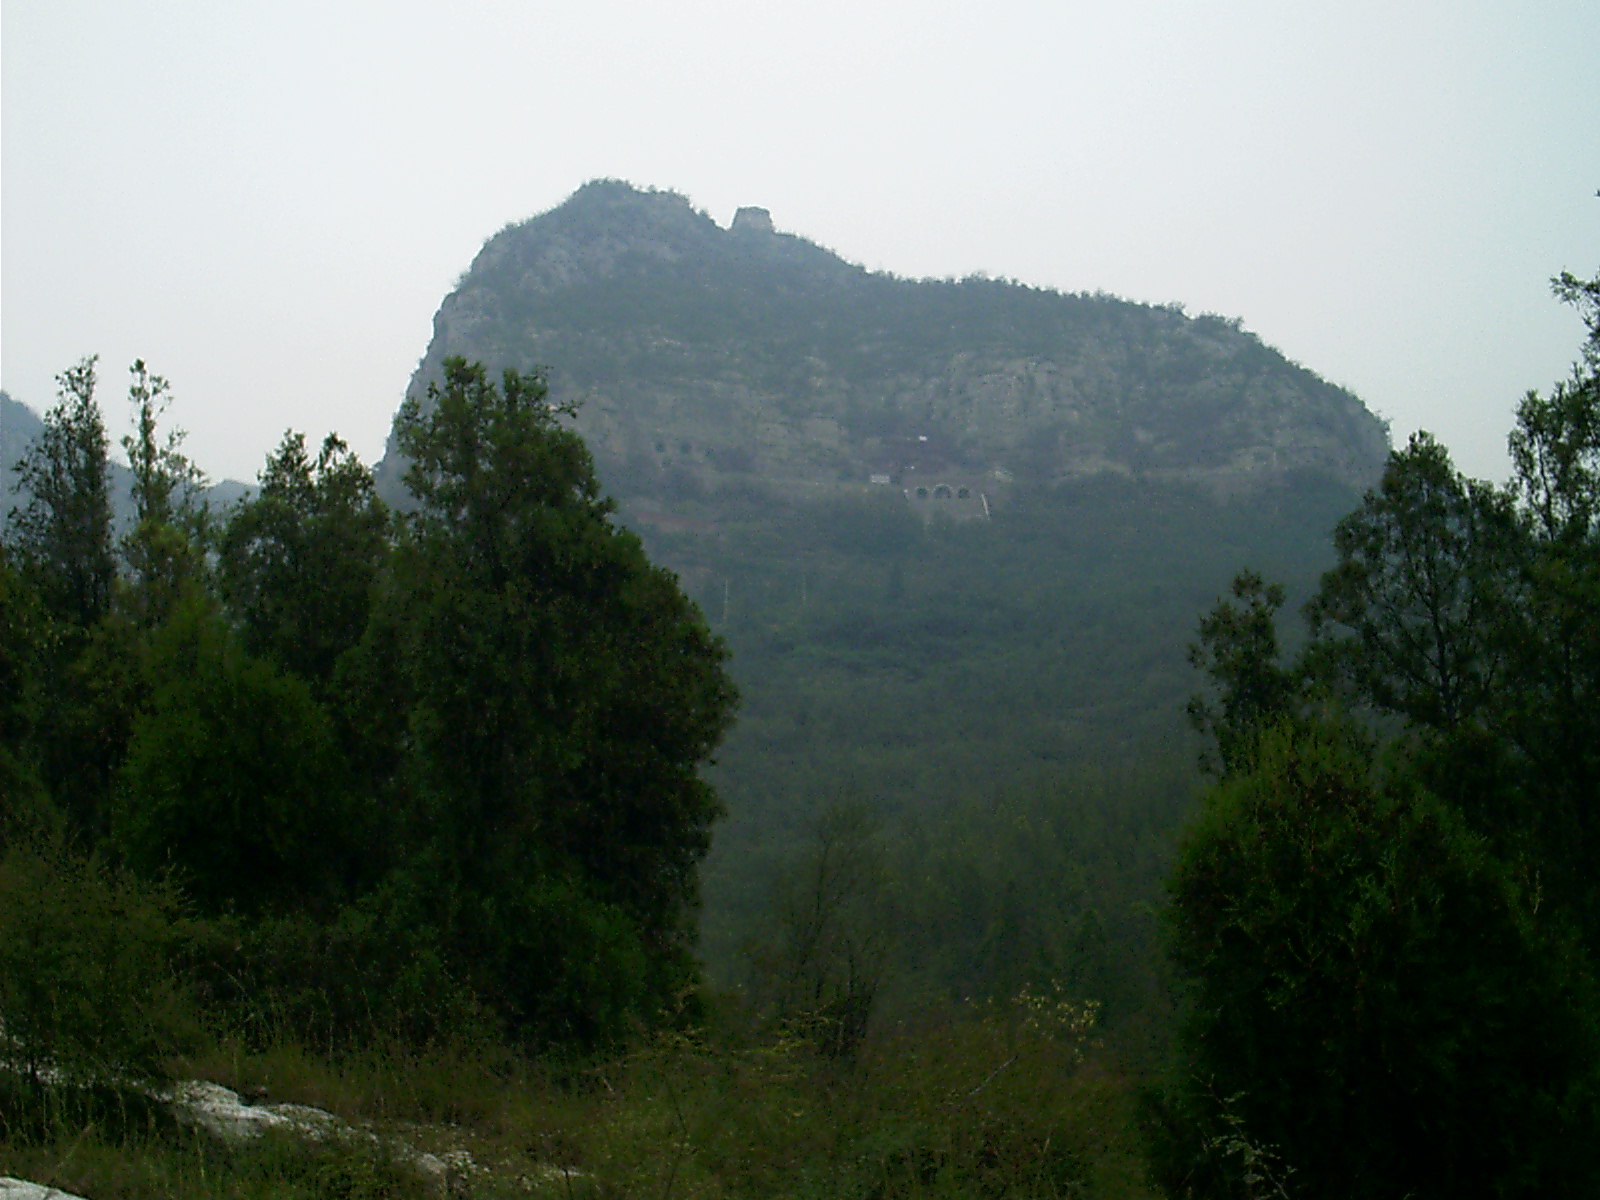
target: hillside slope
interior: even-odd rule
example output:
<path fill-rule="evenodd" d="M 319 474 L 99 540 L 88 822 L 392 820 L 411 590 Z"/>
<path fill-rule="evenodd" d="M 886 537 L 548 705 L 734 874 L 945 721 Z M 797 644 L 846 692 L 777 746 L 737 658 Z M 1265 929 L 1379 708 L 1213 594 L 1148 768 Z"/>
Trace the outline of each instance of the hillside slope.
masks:
<path fill-rule="evenodd" d="M 677 196 L 605 181 L 584 186 L 559 208 L 494 235 L 441 307 L 412 388 L 418 395 L 451 354 L 518 369 L 548 368 L 554 399 L 569 403 L 619 510 L 727 640 L 744 703 L 714 775 L 729 811 L 706 871 L 705 953 L 717 979 L 739 977 L 739 949 L 763 918 L 774 881 L 814 837 L 816 813 L 838 802 L 866 804 L 891 839 L 947 857 L 928 876 L 972 889 L 950 911 L 993 910 L 1000 956 L 1074 978 L 1118 978 L 1091 994 L 1146 993 L 1165 844 L 1191 803 L 1194 747 L 1184 726 L 1183 701 L 1196 685 L 1184 655 L 1198 619 L 1245 563 L 1303 593 L 1332 558 L 1326 532 L 1377 476 L 1387 450 L 1385 427 L 1353 396 L 1288 361 L 1233 322 L 1099 296 L 1071 296 L 990 280 L 913 281 L 867 272 L 800 238 L 776 232 L 762 210 L 743 210 L 726 230 Z M 985 805 L 1007 795 L 1062 816 L 1064 863 L 1042 870 L 1005 857 L 985 830 Z M 955 995 L 992 981 L 982 918 L 966 943 L 933 916 L 910 958 Z M 1103 932 L 1093 963 L 1045 946 L 1076 921 Z M 400 500 L 402 466 L 390 448 L 379 486 Z M 1083 810 L 1100 806 L 1115 836 L 1085 832 Z M 1026 901 L 1012 889 L 1019 871 L 1038 876 Z M 1081 785 L 1093 800 L 1061 801 Z"/>
<path fill-rule="evenodd" d="M 501 231 L 488 241 L 435 316 L 433 337 L 411 386 L 418 393 L 450 354 L 483 360 L 495 369 L 548 367 L 555 397 L 580 405 L 577 420 L 612 491 L 627 495 L 739 480 L 817 492 L 888 476 L 894 486 L 942 479 L 1051 482 L 1106 474 L 1240 491 L 1295 471 L 1313 471 L 1360 488 L 1374 477 L 1388 448 L 1384 427 L 1354 396 L 1283 358 L 1233 321 L 1098 296 L 1067 295 L 1008 282 L 911 280 L 866 271 L 797 236 L 776 232 L 764 210 L 745 208 L 726 230 L 678 196 L 600 180 L 584 186 L 558 208 Z"/>

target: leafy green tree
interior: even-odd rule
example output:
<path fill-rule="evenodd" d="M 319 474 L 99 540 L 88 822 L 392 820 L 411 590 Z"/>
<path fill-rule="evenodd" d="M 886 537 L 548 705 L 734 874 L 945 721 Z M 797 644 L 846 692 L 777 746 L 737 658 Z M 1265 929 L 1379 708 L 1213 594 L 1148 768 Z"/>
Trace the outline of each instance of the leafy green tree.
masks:
<path fill-rule="evenodd" d="M 281 909 L 322 910 L 349 891 L 351 868 L 364 827 L 350 800 L 330 720 L 304 682 L 243 651 L 209 597 L 190 592 L 151 635 L 144 659 L 146 698 L 139 708 L 120 769 L 110 837 L 124 859 L 150 878 L 171 871 L 190 896 L 210 911 Z"/>
<path fill-rule="evenodd" d="M 20 465 L 20 481 L 30 494 L 26 506 L 13 514 L 15 584 L 37 599 L 30 640 L 17 643 L 18 654 L 28 644 L 36 682 L 32 745 L 26 753 L 42 785 L 74 834 L 92 839 L 103 831 L 103 815 L 119 731 L 126 727 L 125 715 L 109 711 L 104 703 L 123 674 L 108 659 L 116 578 L 108 484 L 107 438 L 95 395 L 95 360 L 91 356 L 58 376 L 61 397 Z M 30 694 L 25 685 L 16 700 Z"/>
<path fill-rule="evenodd" d="M 1186 709 L 1192 724 L 1209 739 L 1211 747 L 1203 753 L 1202 765 L 1223 776 L 1245 767 L 1254 751 L 1254 743 L 1263 729 L 1286 716 L 1295 704 L 1299 688 L 1295 671 L 1282 664 L 1275 617 L 1286 599 L 1282 585 L 1266 583 L 1258 574 L 1246 570 L 1235 577 L 1230 587 L 1234 602 L 1223 601 L 1201 620 L 1198 641 L 1189 648 L 1189 663 L 1208 676 L 1215 698 L 1194 697 Z"/>
<path fill-rule="evenodd" d="M 1559 383 L 1547 398 L 1531 391 L 1519 406 L 1516 427 L 1508 438 L 1516 493 L 1532 516 L 1539 538 L 1547 542 L 1565 546 L 1584 542 L 1593 536 L 1600 506 L 1600 413 L 1596 412 L 1595 377 L 1577 372 L 1572 380 Z"/>
<path fill-rule="evenodd" d="M 1339 558 L 1310 607 L 1314 654 L 1341 667 L 1355 702 L 1403 719 L 1406 736 L 1415 743 L 1413 767 L 1508 853 L 1527 855 L 1600 938 L 1600 908 L 1586 869 L 1600 840 L 1600 635 L 1592 618 L 1600 599 L 1600 381 L 1596 370 L 1600 287 L 1566 275 L 1557 280 L 1557 292 L 1582 307 L 1590 336 L 1572 376 L 1545 397 L 1530 392 L 1521 403 L 1509 442 L 1515 477 L 1507 490 L 1467 481 L 1454 470 L 1443 447 L 1423 434 L 1392 456 L 1381 486 L 1335 530 Z"/>
<path fill-rule="evenodd" d="M 1391 456 L 1380 485 L 1334 528 L 1337 565 L 1325 575 L 1306 612 L 1313 636 L 1302 657 L 1305 672 L 1407 746 L 1411 770 L 1508 856 L 1530 853 L 1544 820 L 1531 796 L 1512 736 L 1512 717 L 1520 701 L 1515 676 L 1531 597 L 1529 523 L 1505 490 L 1465 479 L 1455 469 L 1444 446 L 1422 433 Z"/>
<path fill-rule="evenodd" d="M 150 373 L 142 359 L 130 366 L 129 400 L 135 431 L 121 439 L 133 478 L 134 527 L 123 540 L 122 552 L 130 577 L 123 599 L 136 625 L 155 625 L 178 603 L 185 590 L 204 576 L 204 544 L 208 514 L 197 496 L 205 481 L 203 473 L 180 451 L 185 433 L 176 429 L 160 434 L 160 420 L 170 402 L 170 383 L 163 377 Z"/>
<path fill-rule="evenodd" d="M 691 979 L 697 869 L 721 806 L 699 772 L 729 723 L 735 694 L 722 666 L 725 652 L 670 574 L 649 564 L 636 537 L 612 524 L 583 441 L 561 425 L 541 377 L 508 372 L 497 387 L 481 366 L 448 361 L 443 384 L 404 404 L 396 425 L 397 442 L 412 464 L 405 478 L 418 505 L 403 526 L 387 615 L 397 652 L 411 753 L 408 786 L 438 885 L 456 897 L 461 960 L 507 964 L 488 982 L 512 1016 L 553 1027 L 594 1025 L 576 988 L 584 945 L 596 950 L 590 960 L 644 973 L 650 1004 L 663 1005 Z M 533 945 L 556 914 L 585 935 L 569 945 Z"/>
<path fill-rule="evenodd" d="M 1339 564 L 1327 574 L 1308 611 L 1324 652 L 1333 650 L 1353 680 L 1357 693 L 1378 710 L 1398 714 L 1415 725 L 1444 730 L 1482 718 L 1504 679 L 1504 648 L 1501 621 L 1516 581 L 1517 523 L 1503 494 L 1465 480 L 1455 470 L 1444 447 L 1423 432 L 1391 456 L 1380 485 L 1333 532 Z"/>
<path fill-rule="evenodd" d="M 1427 434 L 1392 455 L 1381 485 L 1334 532 L 1339 561 L 1307 609 L 1314 637 L 1295 668 L 1349 705 L 1328 727 L 1301 717 L 1260 741 L 1250 766 L 1213 788 L 1182 852 L 1174 880 L 1176 959 L 1193 986 L 1185 1045 L 1204 1092 L 1220 1104 L 1232 1141 L 1279 1149 L 1307 1196 L 1588 1195 L 1600 1180 L 1593 1130 L 1600 1126 L 1600 1001 L 1594 986 L 1600 907 L 1588 870 L 1595 850 L 1600 752 L 1600 649 L 1591 620 L 1600 600 L 1596 521 L 1600 511 L 1600 393 L 1595 389 L 1600 287 L 1564 277 L 1557 290 L 1585 305 L 1591 339 L 1570 383 L 1524 400 L 1510 444 L 1517 477 L 1509 490 L 1466 481 Z M 1262 671 L 1276 669 L 1271 643 L 1234 639 Z"/>
<path fill-rule="evenodd" d="M 60 398 L 45 418 L 43 431 L 18 462 L 19 486 L 27 492 L 28 502 L 11 516 L 13 538 L 20 565 L 34 580 L 50 611 L 80 631 L 94 624 L 109 608 L 114 574 L 107 435 L 95 395 L 95 357 L 86 358 L 57 377 Z"/>
<path fill-rule="evenodd" d="M 334 434 L 325 439 L 314 460 L 308 455 L 303 434 L 289 433 L 267 462 L 257 496 L 233 512 L 220 543 L 219 576 L 222 593 L 231 611 L 238 616 L 247 648 L 326 691 L 340 655 L 360 641 L 367 622 L 374 585 L 387 557 L 389 518 L 374 490 L 371 474 Z"/>
<path fill-rule="evenodd" d="M 1296 1172 L 1297 1195 L 1336 1198 L 1584 1195 L 1600 1184 L 1600 1154 L 1595 1145 L 1596 997 L 1561 915 L 1523 887 L 1451 807 L 1403 779 L 1375 779 L 1367 739 L 1334 728 L 1269 733 L 1252 768 L 1214 787 L 1183 843 L 1173 881 L 1175 960 L 1192 988 L 1185 1040 L 1190 1070 L 1204 1093 L 1228 1102 L 1250 1136 L 1275 1149 Z"/>
<path fill-rule="evenodd" d="M 1509 440 L 1514 472 L 1512 490 L 1527 520 L 1520 603 L 1508 615 L 1509 676 L 1505 690 L 1505 730 L 1526 764 L 1527 791 L 1538 798 L 1546 860 L 1564 872 L 1566 887 L 1585 896 L 1580 906 L 1595 950 L 1600 953 L 1600 889 L 1591 878 L 1593 857 L 1600 848 L 1600 632 L 1594 617 L 1600 609 L 1600 278 L 1585 282 L 1565 273 L 1555 281 L 1556 293 L 1579 308 L 1589 335 L 1570 377 L 1545 396 L 1530 392 L 1519 406 L 1516 425 Z"/>
<path fill-rule="evenodd" d="M 0 848 L 5 845 L 13 831 L 39 815 L 46 795 L 40 770 L 39 728 L 45 713 L 48 626 L 42 606 L 19 572 L 12 567 L 8 548 L 0 542 Z"/>

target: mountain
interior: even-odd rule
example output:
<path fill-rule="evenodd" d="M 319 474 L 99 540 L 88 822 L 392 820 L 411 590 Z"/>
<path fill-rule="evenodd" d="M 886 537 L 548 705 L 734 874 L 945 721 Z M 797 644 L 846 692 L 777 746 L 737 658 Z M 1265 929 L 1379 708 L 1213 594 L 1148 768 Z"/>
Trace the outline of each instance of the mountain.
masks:
<path fill-rule="evenodd" d="M 1066 295 L 1009 282 L 912 280 L 869 272 L 775 226 L 765 210 L 744 208 L 725 229 L 677 195 L 606 181 L 586 184 L 561 206 L 492 236 L 441 306 L 411 389 L 419 395 L 451 354 L 515 369 L 547 368 L 554 400 L 571 404 L 622 521 L 640 533 L 652 558 L 673 569 L 729 646 L 743 705 L 713 773 L 728 810 L 705 874 L 704 954 L 716 979 L 739 978 L 739 947 L 759 924 L 776 880 L 817 834 L 819 812 L 834 803 L 863 804 L 943 900 L 926 914 L 915 967 L 956 996 L 1000 976 L 982 963 L 1029 960 L 1102 996 L 1148 993 L 1165 850 L 1194 796 L 1194 749 L 1182 706 L 1199 684 L 1185 657 L 1198 620 L 1246 564 L 1303 597 L 1332 559 L 1328 531 L 1378 476 L 1387 450 L 1386 428 L 1352 395 L 1292 363 L 1232 321 L 1095 295 Z M 380 489 L 403 501 L 402 465 L 392 445 L 380 468 Z M 1061 942 L 1065 928 L 1082 932 L 1078 951 Z"/>
<path fill-rule="evenodd" d="M 888 476 L 892 487 L 958 481 L 973 489 L 1014 481 L 1050 483 L 1104 476 L 1200 484 L 1216 494 L 1237 493 L 1306 470 L 1361 488 L 1375 478 L 1387 451 L 1386 428 L 1354 396 L 1290 362 L 1232 320 L 1094 295 L 1072 295 L 989 279 L 913 280 L 867 271 L 796 235 L 777 232 L 766 210 L 745 207 L 725 229 L 676 194 L 600 180 L 581 187 L 563 205 L 492 236 L 441 307 L 411 390 L 420 391 L 451 354 L 524 370 L 547 366 L 555 399 L 578 404 L 577 421 L 611 490 L 627 497 L 755 481 L 790 494 L 836 494 Z"/>
<path fill-rule="evenodd" d="M 0 521 L 17 501 L 14 496 L 17 477 L 15 469 L 26 448 L 43 429 L 43 422 L 33 411 L 4 391 L 0 391 Z"/>

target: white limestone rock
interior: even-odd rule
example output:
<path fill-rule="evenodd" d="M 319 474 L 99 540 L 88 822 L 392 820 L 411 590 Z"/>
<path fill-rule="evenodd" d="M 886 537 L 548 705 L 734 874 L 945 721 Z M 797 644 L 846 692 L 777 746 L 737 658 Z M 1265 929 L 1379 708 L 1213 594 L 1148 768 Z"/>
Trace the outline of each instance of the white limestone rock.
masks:
<path fill-rule="evenodd" d="M 83 1198 L 52 1187 L 8 1177 L 0 1177 L 0 1200 L 83 1200 Z"/>

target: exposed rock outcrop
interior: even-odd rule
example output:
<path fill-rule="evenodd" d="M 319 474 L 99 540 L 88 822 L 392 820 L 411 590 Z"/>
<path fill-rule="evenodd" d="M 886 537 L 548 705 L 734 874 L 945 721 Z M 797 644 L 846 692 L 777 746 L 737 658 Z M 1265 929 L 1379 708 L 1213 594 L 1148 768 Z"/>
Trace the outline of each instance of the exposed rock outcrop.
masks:
<path fill-rule="evenodd" d="M 766 209 L 742 207 L 727 230 L 677 195 L 602 180 L 586 185 L 555 210 L 503 230 L 489 240 L 435 317 L 433 338 L 412 382 L 419 394 L 452 354 L 483 361 L 493 369 L 548 367 L 555 398 L 579 404 L 578 422 L 610 490 L 626 495 L 735 477 L 814 490 L 927 468 L 934 449 L 952 470 L 993 471 L 1045 483 L 1105 474 L 1194 483 L 1233 493 L 1297 472 L 1320 473 L 1360 489 L 1376 478 L 1388 449 L 1386 429 L 1356 397 L 1286 359 L 1232 320 L 1094 295 L 1071 295 L 988 279 L 914 281 L 866 271 L 797 236 L 775 232 Z M 400 475 L 392 450 L 383 472 L 391 493 Z"/>

